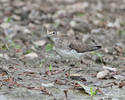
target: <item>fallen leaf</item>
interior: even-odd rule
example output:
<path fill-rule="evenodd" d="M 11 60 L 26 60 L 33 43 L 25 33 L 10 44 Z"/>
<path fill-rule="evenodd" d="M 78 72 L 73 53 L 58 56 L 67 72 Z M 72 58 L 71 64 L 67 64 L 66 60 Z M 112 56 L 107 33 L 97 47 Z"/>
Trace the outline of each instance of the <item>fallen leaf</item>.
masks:
<path fill-rule="evenodd" d="M 106 70 L 116 72 L 117 70 L 118 69 L 106 66 L 103 66 L 103 69 Z"/>
<path fill-rule="evenodd" d="M 93 89 L 93 91 L 97 91 L 97 88 L 93 87 L 90 87 L 85 85 L 80 82 L 76 82 L 84 89 L 85 93 L 86 93 L 90 95 L 91 95 L 91 91 L 89 90 Z"/>
<path fill-rule="evenodd" d="M 119 84 L 119 88 L 123 88 L 121 87 L 125 86 L 125 81 L 124 81 Z"/>
<path fill-rule="evenodd" d="M 118 80 L 125 80 L 125 77 L 121 75 L 113 75 L 112 77 Z"/>
<path fill-rule="evenodd" d="M 55 83 L 61 85 L 65 85 L 66 83 L 61 80 L 57 79 L 56 81 L 55 79 Z"/>
<path fill-rule="evenodd" d="M 74 80 L 80 80 L 81 76 L 80 74 L 70 74 L 70 78 Z"/>

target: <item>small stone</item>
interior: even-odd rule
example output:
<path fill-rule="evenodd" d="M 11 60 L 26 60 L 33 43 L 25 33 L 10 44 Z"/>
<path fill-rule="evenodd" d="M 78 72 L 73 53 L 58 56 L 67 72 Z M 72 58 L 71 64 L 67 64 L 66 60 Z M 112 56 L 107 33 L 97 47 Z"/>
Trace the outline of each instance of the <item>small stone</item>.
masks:
<path fill-rule="evenodd" d="M 32 52 L 32 53 L 27 54 L 23 57 L 30 59 L 33 59 L 38 57 L 38 55 L 36 53 Z"/>
<path fill-rule="evenodd" d="M 2 23 L 1 26 L 4 30 L 5 29 L 9 28 L 11 24 L 9 23 Z"/>
<path fill-rule="evenodd" d="M 83 22 L 79 22 L 71 21 L 70 24 L 72 28 L 76 31 L 84 33 L 90 32 L 91 30 L 90 29 L 91 25 L 87 24 L 89 23 Z"/>
<path fill-rule="evenodd" d="M 105 71 L 98 72 L 96 77 L 99 79 L 102 79 L 106 77 L 109 73 L 109 71 L 107 70 L 103 70 Z"/>
<path fill-rule="evenodd" d="M 26 33 L 30 33 L 32 32 L 28 29 L 23 27 L 23 32 Z"/>
<path fill-rule="evenodd" d="M 43 46 L 47 43 L 46 42 L 45 40 L 40 40 L 33 43 L 37 46 Z"/>
<path fill-rule="evenodd" d="M 73 30 L 71 28 L 67 33 L 68 36 L 73 36 L 75 34 Z"/>
<path fill-rule="evenodd" d="M 12 15 L 12 17 L 13 19 L 18 21 L 21 20 L 21 17 L 17 15 Z"/>
<path fill-rule="evenodd" d="M 0 54 L 1 59 L 2 58 L 5 58 L 7 61 L 9 58 L 10 57 L 6 54 Z"/>
<path fill-rule="evenodd" d="M 53 87 L 54 85 L 54 83 L 42 83 L 40 84 L 44 87 L 50 88 L 48 87 Z"/>

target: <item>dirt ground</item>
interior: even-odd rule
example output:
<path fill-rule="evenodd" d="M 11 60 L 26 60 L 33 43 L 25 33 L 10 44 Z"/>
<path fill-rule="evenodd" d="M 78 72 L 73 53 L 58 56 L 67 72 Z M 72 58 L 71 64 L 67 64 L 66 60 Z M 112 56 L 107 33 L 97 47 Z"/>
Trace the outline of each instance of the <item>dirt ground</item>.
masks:
<path fill-rule="evenodd" d="M 0 0 L 0 100 L 125 100 L 125 34 L 125 0 Z M 47 33 L 47 29 L 50 31 L 56 31 L 61 34 L 71 37 L 70 40 L 74 39 L 83 41 L 85 45 L 86 44 L 93 44 L 100 45 L 103 47 L 99 50 L 85 53 L 85 55 L 78 59 L 68 59 L 59 55 L 54 48 L 55 44 L 46 37 Z M 61 44 L 58 40 L 57 43 Z M 66 43 L 64 40 L 64 46 Z"/>

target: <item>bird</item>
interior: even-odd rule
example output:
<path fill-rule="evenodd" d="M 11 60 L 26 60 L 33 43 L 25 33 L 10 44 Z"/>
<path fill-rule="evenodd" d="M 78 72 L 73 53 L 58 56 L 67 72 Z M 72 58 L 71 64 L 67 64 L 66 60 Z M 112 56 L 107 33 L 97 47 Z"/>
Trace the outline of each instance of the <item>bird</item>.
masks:
<path fill-rule="evenodd" d="M 56 31 L 48 31 L 47 29 L 47 36 L 54 45 L 53 51 L 54 49 L 58 55 L 62 58 L 65 59 L 69 59 L 69 60 L 71 59 L 80 60 L 82 56 L 86 55 L 87 53 L 93 51 L 101 49 L 102 46 L 100 45 L 90 45 L 86 44 L 81 41 L 74 39 L 74 37 L 68 37 L 67 35 L 61 34 L 60 34 Z"/>

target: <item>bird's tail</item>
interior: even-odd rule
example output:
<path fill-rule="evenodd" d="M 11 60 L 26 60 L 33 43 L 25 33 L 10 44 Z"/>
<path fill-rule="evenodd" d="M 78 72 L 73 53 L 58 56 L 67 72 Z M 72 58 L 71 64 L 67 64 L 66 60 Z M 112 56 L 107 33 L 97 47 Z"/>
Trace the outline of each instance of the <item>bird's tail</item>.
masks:
<path fill-rule="evenodd" d="M 102 46 L 98 46 L 100 45 L 96 46 L 91 46 L 86 49 L 87 50 L 83 52 L 88 52 L 97 50 L 102 48 Z"/>

